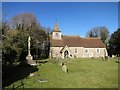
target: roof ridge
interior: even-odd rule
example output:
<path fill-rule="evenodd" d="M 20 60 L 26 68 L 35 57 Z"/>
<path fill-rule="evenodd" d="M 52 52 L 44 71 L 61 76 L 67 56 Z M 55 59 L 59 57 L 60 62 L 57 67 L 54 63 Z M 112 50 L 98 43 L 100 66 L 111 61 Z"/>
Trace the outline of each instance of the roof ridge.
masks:
<path fill-rule="evenodd" d="M 81 36 L 75 35 L 64 35 L 62 36 L 69 37 L 79 37 Z"/>
<path fill-rule="evenodd" d="M 97 37 L 85 37 L 87 38 L 82 38 L 85 39 L 101 39 Z"/>

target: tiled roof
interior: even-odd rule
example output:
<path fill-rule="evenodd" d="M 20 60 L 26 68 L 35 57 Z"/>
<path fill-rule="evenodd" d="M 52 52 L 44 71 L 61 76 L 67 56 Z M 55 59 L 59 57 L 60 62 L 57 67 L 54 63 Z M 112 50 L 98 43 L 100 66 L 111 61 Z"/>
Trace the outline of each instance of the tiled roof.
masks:
<path fill-rule="evenodd" d="M 69 47 L 80 47 L 91 48 L 95 48 L 99 47 L 100 48 L 104 48 L 105 46 L 103 42 L 98 38 L 82 38 L 78 36 L 62 36 L 62 39 L 61 40 L 57 40 L 53 39 L 50 37 L 51 46 L 57 47 L 58 45 L 59 47 L 62 46 L 62 47 L 67 45 Z"/>
<path fill-rule="evenodd" d="M 97 48 L 97 47 L 101 48 L 105 48 L 105 46 L 101 39 L 97 38 L 82 38 L 82 42 L 84 43 L 84 47 L 89 48 Z"/>

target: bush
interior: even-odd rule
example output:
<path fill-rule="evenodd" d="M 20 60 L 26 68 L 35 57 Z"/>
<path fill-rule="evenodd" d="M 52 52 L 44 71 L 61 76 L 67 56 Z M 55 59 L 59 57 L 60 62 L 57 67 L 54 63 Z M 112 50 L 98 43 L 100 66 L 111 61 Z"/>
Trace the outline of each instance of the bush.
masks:
<path fill-rule="evenodd" d="M 7 47 L 3 49 L 2 56 L 3 60 L 3 64 L 5 64 L 9 63 L 11 66 L 13 63 L 13 61 L 14 63 L 17 57 L 17 52 L 13 49 L 11 47 Z"/>

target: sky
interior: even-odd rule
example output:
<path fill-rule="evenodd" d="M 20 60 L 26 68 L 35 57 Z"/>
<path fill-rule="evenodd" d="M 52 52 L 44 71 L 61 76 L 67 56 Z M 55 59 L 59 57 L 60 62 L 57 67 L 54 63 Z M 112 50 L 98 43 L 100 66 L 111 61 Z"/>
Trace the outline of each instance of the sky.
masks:
<path fill-rule="evenodd" d="M 3 2 L 2 5 L 2 9 L 3 13 L 6 13 L 7 17 L 9 20 L 14 16 L 25 12 L 34 14 L 36 17 L 41 26 L 53 28 L 57 20 L 59 27 L 63 35 L 78 35 L 82 37 L 85 37 L 87 32 L 93 28 L 96 27 L 100 26 L 104 26 L 108 28 L 110 32 L 111 33 L 112 33 L 117 30 L 118 26 L 118 3 L 116 2 L 15 2 Z"/>

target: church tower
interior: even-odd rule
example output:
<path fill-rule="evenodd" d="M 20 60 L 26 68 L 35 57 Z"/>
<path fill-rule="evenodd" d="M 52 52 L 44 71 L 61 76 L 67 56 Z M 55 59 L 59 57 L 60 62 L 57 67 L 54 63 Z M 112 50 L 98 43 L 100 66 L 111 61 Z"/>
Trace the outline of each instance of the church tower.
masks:
<path fill-rule="evenodd" d="M 62 39 L 61 38 L 61 32 L 58 25 L 58 22 L 56 22 L 54 28 L 52 32 L 52 38 L 58 40 Z"/>

